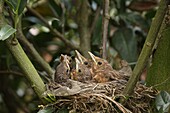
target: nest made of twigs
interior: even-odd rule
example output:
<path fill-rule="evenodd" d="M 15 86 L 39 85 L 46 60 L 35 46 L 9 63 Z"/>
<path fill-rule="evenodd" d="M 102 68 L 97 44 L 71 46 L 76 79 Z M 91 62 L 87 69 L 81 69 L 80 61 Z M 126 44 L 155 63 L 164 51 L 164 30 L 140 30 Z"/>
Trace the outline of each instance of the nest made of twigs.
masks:
<path fill-rule="evenodd" d="M 54 95 L 56 99 L 57 100 L 45 106 L 50 106 L 55 107 L 56 111 L 64 107 L 68 109 L 71 113 L 121 113 L 119 112 L 128 113 L 140 113 L 147 112 L 151 110 L 151 102 L 153 102 L 158 92 L 157 90 L 153 89 L 150 87 L 146 87 L 146 86 L 139 83 L 136 86 L 134 93 L 131 97 L 128 97 L 126 102 L 123 106 L 119 101 L 120 97 L 126 98 L 121 95 L 121 93 L 125 87 L 127 82 L 127 80 L 121 79 L 117 79 L 119 80 L 114 80 L 110 82 L 102 83 L 83 83 L 76 81 L 72 80 L 68 80 L 68 82 L 72 87 L 61 86 L 60 84 L 55 83 L 51 83 L 47 84 L 47 91 L 43 94 L 46 96 L 49 94 Z"/>

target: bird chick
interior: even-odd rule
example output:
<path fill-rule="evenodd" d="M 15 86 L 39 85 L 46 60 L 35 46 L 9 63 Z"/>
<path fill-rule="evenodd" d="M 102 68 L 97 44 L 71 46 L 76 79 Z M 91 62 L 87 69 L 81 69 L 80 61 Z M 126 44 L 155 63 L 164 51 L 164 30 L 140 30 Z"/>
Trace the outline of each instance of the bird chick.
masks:
<path fill-rule="evenodd" d="M 123 60 L 120 61 L 121 67 L 120 71 L 119 69 L 119 74 L 123 79 L 128 80 L 132 74 L 132 70 L 127 61 Z"/>
<path fill-rule="evenodd" d="M 88 52 L 93 62 L 92 63 L 92 70 L 94 74 L 94 77 L 93 78 L 95 81 L 100 83 L 101 82 L 106 82 L 110 81 L 114 79 L 117 79 L 119 76 L 119 72 L 113 69 L 111 65 L 107 62 L 107 60 L 100 58 L 94 55 L 90 52 Z"/>
<path fill-rule="evenodd" d="M 85 67 L 87 66 L 82 63 L 76 58 L 75 57 L 76 64 L 76 68 L 73 75 L 73 79 L 78 81 L 81 82 L 86 83 L 90 81 L 91 80 L 92 80 L 91 72 L 90 72 L 89 68 Z"/>
<path fill-rule="evenodd" d="M 67 80 L 70 78 L 70 68 L 69 63 L 70 63 L 68 59 L 68 56 L 66 55 L 61 54 L 60 59 L 60 64 L 56 67 L 55 78 L 54 77 L 55 81 L 56 82 L 62 85 L 66 85 Z"/>
<path fill-rule="evenodd" d="M 88 59 L 87 59 L 83 56 L 76 50 L 75 51 L 76 55 L 78 60 L 79 60 L 81 64 L 83 64 L 88 68 L 89 68 L 90 70 L 91 66 L 92 61 Z"/>

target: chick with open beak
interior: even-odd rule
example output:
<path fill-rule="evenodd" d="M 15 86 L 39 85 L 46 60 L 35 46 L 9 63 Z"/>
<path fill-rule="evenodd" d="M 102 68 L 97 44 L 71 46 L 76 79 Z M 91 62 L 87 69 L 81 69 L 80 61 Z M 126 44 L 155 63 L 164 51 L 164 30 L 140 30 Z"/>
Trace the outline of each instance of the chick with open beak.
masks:
<path fill-rule="evenodd" d="M 60 59 L 60 63 L 56 68 L 55 75 L 55 79 L 54 77 L 55 81 L 56 82 L 62 85 L 66 85 L 67 80 L 70 78 L 70 68 L 69 63 L 70 63 L 68 59 L 69 56 L 61 54 Z"/>
<path fill-rule="evenodd" d="M 76 67 L 75 72 L 77 73 L 74 74 L 74 78 L 73 79 L 78 81 L 81 82 L 86 83 L 90 81 L 91 80 L 92 80 L 91 72 L 90 72 L 89 68 L 85 67 L 87 66 L 85 65 L 81 62 L 77 59 L 79 58 L 75 58 L 76 63 Z"/>
<path fill-rule="evenodd" d="M 107 60 L 100 58 L 94 55 L 90 52 L 88 52 L 93 62 L 92 63 L 92 70 L 94 74 L 94 77 L 93 78 L 95 81 L 100 83 L 101 82 L 106 82 L 110 81 L 114 79 L 118 79 L 119 77 L 119 72 L 113 69 L 111 65 L 107 62 Z"/>
<path fill-rule="evenodd" d="M 76 50 L 75 51 L 76 55 L 78 60 L 79 60 L 81 64 L 85 65 L 86 67 L 90 69 L 91 67 L 91 60 L 87 59 L 83 56 Z"/>

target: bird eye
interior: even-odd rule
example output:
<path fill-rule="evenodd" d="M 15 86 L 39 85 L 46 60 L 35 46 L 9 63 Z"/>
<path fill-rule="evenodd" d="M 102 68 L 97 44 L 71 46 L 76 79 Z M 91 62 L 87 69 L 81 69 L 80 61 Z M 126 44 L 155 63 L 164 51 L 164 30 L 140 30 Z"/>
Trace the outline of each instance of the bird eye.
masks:
<path fill-rule="evenodd" d="M 84 62 L 85 65 L 88 65 L 88 62 Z"/>
<path fill-rule="evenodd" d="M 98 65 L 102 65 L 102 62 L 98 62 Z"/>
<path fill-rule="evenodd" d="M 81 72 L 81 69 L 79 69 L 79 72 Z"/>
<path fill-rule="evenodd" d="M 69 71 L 67 68 L 66 72 L 68 73 Z"/>
<path fill-rule="evenodd" d="M 69 62 L 71 63 L 72 61 L 70 58 Z"/>

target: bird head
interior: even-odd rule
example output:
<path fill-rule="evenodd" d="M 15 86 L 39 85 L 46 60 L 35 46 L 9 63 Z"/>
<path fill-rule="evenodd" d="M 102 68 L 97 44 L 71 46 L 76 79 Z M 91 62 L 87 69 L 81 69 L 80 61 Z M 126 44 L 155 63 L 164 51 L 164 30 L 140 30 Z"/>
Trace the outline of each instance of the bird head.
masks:
<path fill-rule="evenodd" d="M 100 58 L 96 56 L 90 52 L 88 52 L 93 62 L 93 68 L 98 69 L 99 68 L 103 68 L 105 65 L 110 64 L 104 59 Z"/>
<path fill-rule="evenodd" d="M 82 64 L 89 68 L 91 67 L 91 61 L 90 61 L 83 56 L 76 50 L 75 50 L 77 58 L 81 64 Z"/>
<path fill-rule="evenodd" d="M 92 76 L 91 78 L 91 72 L 89 68 L 88 68 L 83 64 L 76 58 L 75 57 L 76 65 L 76 76 L 77 80 L 82 82 L 86 82 L 86 80 L 91 80 Z"/>
<path fill-rule="evenodd" d="M 60 63 L 62 63 L 70 72 L 70 68 L 69 63 L 70 65 L 70 61 L 69 58 L 70 60 L 69 56 L 61 54 L 60 59 Z"/>

